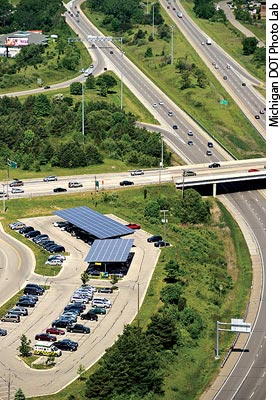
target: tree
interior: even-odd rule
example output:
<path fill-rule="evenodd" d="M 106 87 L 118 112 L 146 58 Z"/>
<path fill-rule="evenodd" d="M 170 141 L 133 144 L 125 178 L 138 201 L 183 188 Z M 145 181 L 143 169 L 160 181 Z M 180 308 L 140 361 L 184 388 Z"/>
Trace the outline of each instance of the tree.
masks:
<path fill-rule="evenodd" d="M 79 380 L 84 380 L 84 378 L 85 380 L 84 375 L 86 371 L 85 367 L 81 364 L 80 364 L 78 368 L 77 372 L 79 376 Z"/>
<path fill-rule="evenodd" d="M 174 304 L 178 305 L 178 302 L 183 290 L 181 284 L 179 283 L 169 283 L 171 284 L 167 284 L 161 291 L 160 294 L 160 298 L 161 300 L 165 305 Z"/>
<path fill-rule="evenodd" d="M 157 313 L 151 317 L 151 322 L 148 326 L 147 330 L 147 334 L 156 345 L 160 349 L 165 349 L 163 350 L 171 349 L 178 343 L 179 337 L 179 332 L 176 323 L 175 319 L 172 314 L 166 311 L 162 311 Z"/>
<path fill-rule="evenodd" d="M 27 357 L 31 355 L 31 351 L 32 349 L 31 344 L 31 340 L 29 339 L 23 334 L 21 337 L 21 343 L 19 347 L 18 348 L 19 352 L 21 357 Z"/>
<path fill-rule="evenodd" d="M 152 48 L 150 47 L 149 46 L 146 50 L 145 54 L 144 55 L 145 58 L 152 57 L 153 55 Z"/>
<path fill-rule="evenodd" d="M 49 355 L 46 361 L 46 365 L 53 366 L 55 365 L 55 356 L 53 355 Z"/>
<path fill-rule="evenodd" d="M 14 400 L 25 400 L 26 398 L 21 388 L 20 388 L 16 391 L 15 395 Z"/>
<path fill-rule="evenodd" d="M 192 339 L 196 339 L 200 336 L 202 331 L 205 327 L 202 319 L 199 313 L 194 309 L 190 307 L 186 307 L 180 314 L 180 319 L 181 323 L 185 326 L 189 333 L 192 338 Z"/>
<path fill-rule="evenodd" d="M 70 84 L 70 94 L 75 95 L 82 95 L 82 83 L 78 82 L 74 82 Z"/>
<path fill-rule="evenodd" d="M 242 40 L 243 47 L 243 54 L 246 55 L 254 54 L 257 48 L 258 40 L 254 37 L 247 37 Z"/>
<path fill-rule="evenodd" d="M 167 274 L 167 280 L 170 281 L 175 281 L 178 279 L 180 272 L 179 273 L 180 268 L 179 264 L 174 260 L 170 260 L 165 264 L 164 269 Z"/>
<path fill-rule="evenodd" d="M 88 276 L 87 272 L 84 271 L 81 275 L 81 280 L 83 285 L 86 285 L 90 279 L 89 274 Z"/>
<path fill-rule="evenodd" d="M 93 75 L 91 75 L 87 77 L 86 82 L 86 88 L 89 89 L 95 89 L 95 87 L 96 83 L 95 78 Z"/>
<path fill-rule="evenodd" d="M 160 207 L 157 201 L 151 201 L 146 204 L 144 212 L 144 217 L 149 219 L 150 218 L 158 218 L 160 213 Z"/>
<path fill-rule="evenodd" d="M 184 191 L 184 198 L 179 200 L 179 204 L 175 209 L 175 213 L 180 219 L 182 223 L 198 224 L 202 223 L 206 223 L 210 221 L 211 216 L 210 209 L 210 205 L 209 201 L 203 199 L 201 195 L 193 189 L 188 189 Z"/>
<path fill-rule="evenodd" d="M 39 95 L 35 97 L 35 99 L 33 109 L 36 116 L 41 117 L 45 117 L 50 115 L 51 113 L 51 105 L 49 100 L 47 96 L 43 94 L 39 94 Z"/>

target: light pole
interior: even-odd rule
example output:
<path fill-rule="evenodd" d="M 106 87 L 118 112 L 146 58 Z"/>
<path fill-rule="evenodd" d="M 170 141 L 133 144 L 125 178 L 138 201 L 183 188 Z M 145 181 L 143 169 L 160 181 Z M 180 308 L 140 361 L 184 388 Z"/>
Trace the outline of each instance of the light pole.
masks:
<path fill-rule="evenodd" d="M 154 7 L 155 3 L 152 3 L 152 37 L 154 40 Z"/>
<path fill-rule="evenodd" d="M 166 241 L 166 225 L 168 221 L 166 218 L 166 213 L 170 211 L 168 210 L 163 209 L 165 210 L 160 210 L 161 213 L 163 213 L 163 217 L 162 221 L 164 225 L 164 235 L 163 240 Z"/>
<path fill-rule="evenodd" d="M 147 5 L 146 14 L 150 13 L 148 11 L 148 0 L 147 1 Z"/>
<path fill-rule="evenodd" d="M 173 25 L 171 25 L 171 65 L 173 65 L 174 61 L 174 30 L 175 26 Z"/>
<path fill-rule="evenodd" d="M 161 172 L 163 168 L 164 164 L 163 157 L 163 137 L 161 134 L 161 158 L 159 172 L 159 184 L 161 184 Z"/>
<path fill-rule="evenodd" d="M 120 106 L 122 111 L 123 107 L 123 67 L 121 64 L 121 75 L 120 90 L 120 98 L 121 104 Z M 121 51 L 121 58 L 123 58 L 124 52 L 125 51 Z"/>
<path fill-rule="evenodd" d="M 5 213 L 5 184 L 2 184 L 3 190 L 3 195 L 2 193 L 3 199 L 3 213 Z"/>
<path fill-rule="evenodd" d="M 84 127 L 85 123 L 84 118 L 85 118 L 84 113 L 84 80 L 82 80 L 82 142 L 84 147 L 85 141 L 85 125 Z"/>

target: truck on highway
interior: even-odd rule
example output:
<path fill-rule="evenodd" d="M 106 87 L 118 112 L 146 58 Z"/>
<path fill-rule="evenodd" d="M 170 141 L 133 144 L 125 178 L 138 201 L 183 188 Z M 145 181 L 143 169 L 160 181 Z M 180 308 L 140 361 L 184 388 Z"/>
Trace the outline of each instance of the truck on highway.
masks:
<path fill-rule="evenodd" d="M 206 39 L 206 43 L 207 45 L 211 45 L 212 43 L 211 38 L 207 37 Z"/>

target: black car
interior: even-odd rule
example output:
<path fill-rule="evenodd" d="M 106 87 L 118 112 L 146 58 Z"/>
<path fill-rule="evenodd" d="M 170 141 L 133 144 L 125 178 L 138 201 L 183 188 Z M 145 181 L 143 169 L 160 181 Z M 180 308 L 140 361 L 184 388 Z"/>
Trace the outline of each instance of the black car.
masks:
<path fill-rule="evenodd" d="M 25 232 L 25 237 L 28 238 L 33 238 L 41 234 L 42 233 L 38 230 L 32 230 L 34 231 L 30 231 L 26 233 Z"/>
<path fill-rule="evenodd" d="M 98 315 L 94 312 L 87 311 L 89 312 L 81 314 L 81 319 L 83 320 L 98 321 Z"/>
<path fill-rule="evenodd" d="M 43 245 L 43 248 L 48 251 L 49 251 L 50 248 L 58 245 L 53 241 L 50 241 L 50 242 Z"/>
<path fill-rule="evenodd" d="M 83 303 L 71 303 L 66 306 L 65 305 L 64 312 L 72 311 L 75 310 L 73 311 L 78 311 L 79 315 L 80 314 L 86 309 L 86 305 Z"/>
<path fill-rule="evenodd" d="M 61 350 L 72 351 L 76 351 L 78 347 L 78 343 L 73 341 L 69 339 L 63 339 L 56 342 L 54 342 L 54 344 L 57 348 Z"/>
<path fill-rule="evenodd" d="M 120 182 L 120 186 L 123 186 L 134 185 L 134 182 L 132 181 L 125 180 Z"/>
<path fill-rule="evenodd" d="M 44 292 L 45 290 L 46 289 L 42 286 L 38 284 L 32 283 L 28 283 L 25 287 L 25 288 L 34 287 L 38 288 L 39 289 Z"/>
<path fill-rule="evenodd" d="M 73 324 L 75 325 L 70 325 L 66 327 L 67 332 L 76 333 L 82 333 L 89 334 L 90 332 L 90 328 L 85 326 L 81 324 Z"/>
<path fill-rule="evenodd" d="M 207 144 L 209 148 L 213 148 L 213 143 L 212 142 L 208 142 L 208 144 Z"/>
<path fill-rule="evenodd" d="M 178 126 L 177 125 L 173 125 L 173 129 L 178 129 Z"/>
<path fill-rule="evenodd" d="M 5 329 L 0 328 L 0 336 L 6 336 L 7 334 L 7 330 Z"/>
<path fill-rule="evenodd" d="M 30 287 L 25 287 L 24 292 L 25 295 L 40 296 L 44 294 L 44 290 L 40 288 L 33 286 L 28 286 Z"/>
<path fill-rule="evenodd" d="M 44 89 L 50 89 L 50 87 L 51 86 L 48 85 L 44 86 Z"/>
<path fill-rule="evenodd" d="M 170 246 L 170 243 L 162 240 L 161 241 L 155 242 L 154 245 L 156 247 L 166 247 Z"/>
<path fill-rule="evenodd" d="M 58 318 L 60 319 L 58 319 L 54 321 L 53 320 L 52 327 L 57 328 L 65 328 L 69 325 L 71 325 L 71 321 L 70 321 L 66 319 Z"/>
<path fill-rule="evenodd" d="M 22 299 L 24 300 L 19 300 L 16 304 L 17 307 L 35 307 L 36 303 L 35 302 L 30 300 L 31 299 Z"/>
<path fill-rule="evenodd" d="M 207 166 L 210 168 L 216 168 L 221 166 L 220 163 L 214 162 L 210 164 Z"/>
<path fill-rule="evenodd" d="M 59 188 L 55 188 L 54 187 L 53 192 L 57 193 L 58 192 L 65 192 L 68 190 L 65 188 L 57 187 Z"/>
<path fill-rule="evenodd" d="M 22 228 L 19 230 L 20 235 L 21 234 L 24 234 L 31 231 L 34 231 L 34 227 L 30 226 L 26 226 Z"/>
<path fill-rule="evenodd" d="M 46 234 L 40 234 L 32 238 L 32 241 L 37 244 L 39 244 L 42 239 L 49 240 L 49 236 Z"/>
<path fill-rule="evenodd" d="M 38 299 L 38 295 L 32 294 L 33 295 L 29 294 L 25 294 L 19 298 L 19 302 L 20 301 L 27 299 L 33 301 L 35 303 L 37 302 L 39 298 Z M 24 290 L 26 290 L 25 288 Z"/>
<path fill-rule="evenodd" d="M 104 288 L 99 288 L 98 291 L 98 293 L 105 293 L 110 294 L 108 293 L 113 293 L 113 289 L 110 287 L 102 287 Z"/>
<path fill-rule="evenodd" d="M 162 240 L 162 236 L 158 235 L 156 235 L 149 237 L 147 240 L 147 242 L 152 243 L 157 242 Z"/>
<path fill-rule="evenodd" d="M 60 245 L 56 245 L 56 246 L 51 247 L 48 251 L 52 253 L 58 253 L 63 252 L 61 253 L 65 252 L 65 248 L 64 247 Z"/>

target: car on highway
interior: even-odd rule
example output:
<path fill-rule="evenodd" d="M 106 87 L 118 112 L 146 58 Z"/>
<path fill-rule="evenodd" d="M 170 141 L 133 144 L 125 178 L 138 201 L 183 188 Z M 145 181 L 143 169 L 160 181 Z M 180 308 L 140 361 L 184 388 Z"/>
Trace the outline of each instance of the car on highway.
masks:
<path fill-rule="evenodd" d="M 20 230 L 19 228 L 19 233 L 22 234 L 24 234 L 31 231 L 34 231 L 34 227 L 30 226 L 26 226 L 22 227 Z"/>
<path fill-rule="evenodd" d="M 246 86 L 246 83 L 244 82 L 243 81 L 242 86 Z"/>
<path fill-rule="evenodd" d="M 141 229 L 141 226 L 138 224 L 134 223 L 130 223 L 125 226 L 129 227 L 131 229 L 135 229 L 133 230 L 137 229 Z"/>
<path fill-rule="evenodd" d="M 33 238 L 41 234 L 42 233 L 38 230 L 32 230 L 34 231 L 30 231 L 24 234 L 26 235 L 23 235 L 27 238 Z"/>
<path fill-rule="evenodd" d="M 153 103 L 153 107 L 156 108 L 157 107 L 157 103 Z"/>
<path fill-rule="evenodd" d="M 259 169 L 252 168 L 247 171 L 249 172 L 259 172 Z"/>
<path fill-rule="evenodd" d="M 190 146 L 193 146 L 194 144 L 195 143 L 191 140 L 190 140 L 186 143 Z"/>
<path fill-rule="evenodd" d="M 0 336 L 6 336 L 7 334 L 7 330 L 5 329 L 0 328 Z"/>
<path fill-rule="evenodd" d="M 166 241 L 160 240 L 162 241 L 155 242 L 154 245 L 156 247 L 160 247 L 158 248 L 162 247 L 166 247 L 170 246 L 170 243 Z"/>
<path fill-rule="evenodd" d="M 41 341 L 39 340 L 46 341 L 55 341 L 57 340 L 56 336 L 52 335 L 49 333 L 39 333 L 41 334 L 36 334 L 35 336 L 35 340 Z"/>
<path fill-rule="evenodd" d="M 193 136 L 193 134 L 192 130 L 188 130 L 188 136 Z"/>
<path fill-rule="evenodd" d="M 177 126 L 176 124 L 171 127 L 175 130 L 179 129 L 178 128 L 178 124 Z"/>
<path fill-rule="evenodd" d="M 53 181 L 57 181 L 58 180 L 56 176 L 52 175 L 49 176 L 45 177 L 44 176 L 43 181 L 46 182 Z"/>
<path fill-rule="evenodd" d="M 55 189 L 54 187 L 53 192 L 58 193 L 62 192 L 66 192 L 68 190 L 66 188 L 58 187 L 56 188 Z"/>
<path fill-rule="evenodd" d="M 152 236 L 148 238 L 147 237 L 147 242 L 152 243 L 154 243 L 162 240 L 162 236 L 160 235 L 154 235 Z"/>
<path fill-rule="evenodd" d="M 48 85 L 44 86 L 45 91 L 46 89 L 50 89 L 50 87 L 51 86 Z"/>
<path fill-rule="evenodd" d="M 75 181 L 72 181 L 68 182 L 68 188 L 76 188 L 83 187 L 83 184 L 81 182 Z"/>
<path fill-rule="evenodd" d="M 173 112 L 172 111 L 168 111 L 168 116 L 173 116 Z"/>
<path fill-rule="evenodd" d="M 260 116 L 259 115 L 255 115 L 255 119 L 260 119 Z"/>
<path fill-rule="evenodd" d="M 51 327 L 46 329 L 46 333 L 48 333 L 52 335 L 64 335 L 65 333 L 66 332 L 62 329 Z"/>
<path fill-rule="evenodd" d="M 132 181 L 124 180 L 120 182 L 120 186 L 125 186 L 134 185 L 134 182 Z"/>
<path fill-rule="evenodd" d="M 160 100 L 158 103 L 159 105 L 163 105 L 164 104 L 163 101 Z"/>
<path fill-rule="evenodd" d="M 24 193 L 24 189 L 20 188 L 13 187 L 11 191 L 12 194 Z"/>
<path fill-rule="evenodd" d="M 216 168 L 221 166 L 220 163 L 214 162 L 212 163 L 211 163 L 207 166 L 210 168 Z"/>
<path fill-rule="evenodd" d="M 227 80 L 227 76 L 223 76 L 223 79 L 226 80 Z"/>
<path fill-rule="evenodd" d="M 18 179 L 14 179 L 9 185 L 11 187 L 22 186 L 24 185 L 23 181 Z"/>
<path fill-rule="evenodd" d="M 90 332 L 90 328 L 81 324 L 72 324 L 74 325 L 70 325 L 66 328 L 67 332 L 74 333 L 80 333 L 89 334 Z"/>
<path fill-rule="evenodd" d="M 131 171 L 130 175 L 133 176 L 140 175 L 144 175 L 144 171 L 142 170 L 135 170 Z"/>
<path fill-rule="evenodd" d="M 210 148 L 213 148 L 213 143 L 212 142 L 208 142 L 207 146 Z"/>
<path fill-rule="evenodd" d="M 260 110 L 259 112 L 260 114 L 264 114 L 265 111 L 264 110 Z"/>
<path fill-rule="evenodd" d="M 7 197 L 7 193 L 2 191 L 0 191 L 0 198 L 6 198 Z"/>
<path fill-rule="evenodd" d="M 19 300 L 16 304 L 17 307 L 35 307 L 36 303 L 37 302 L 35 302 L 30 299 L 24 298 L 26 299 Z"/>
<path fill-rule="evenodd" d="M 78 343 L 69 339 L 64 339 L 54 342 L 54 344 L 57 348 L 61 350 L 72 351 L 76 351 L 78 347 Z"/>
<path fill-rule="evenodd" d="M 190 170 L 183 170 L 183 175 L 184 177 L 191 176 L 196 176 L 196 173 L 194 171 Z"/>
<path fill-rule="evenodd" d="M 206 153 L 207 156 L 212 156 L 212 151 L 211 150 L 207 150 Z"/>

